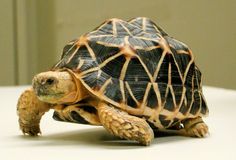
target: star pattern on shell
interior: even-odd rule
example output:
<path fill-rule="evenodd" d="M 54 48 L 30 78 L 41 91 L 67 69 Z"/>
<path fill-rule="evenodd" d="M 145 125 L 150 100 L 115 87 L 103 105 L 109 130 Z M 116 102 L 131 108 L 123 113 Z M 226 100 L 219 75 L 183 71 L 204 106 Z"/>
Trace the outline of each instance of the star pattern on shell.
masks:
<path fill-rule="evenodd" d="M 61 59 L 52 69 L 65 68 L 70 69 L 77 74 L 82 83 L 91 93 L 115 106 L 124 110 L 133 115 L 150 117 L 147 119 L 159 128 L 167 128 L 175 123 L 177 123 L 187 117 L 203 116 L 209 113 L 202 93 L 202 78 L 201 73 L 195 64 L 192 52 L 185 44 L 171 37 L 164 31 L 148 18 L 138 17 L 127 22 L 120 19 L 110 19 L 106 21 L 94 30 L 68 43 L 65 47 Z"/>

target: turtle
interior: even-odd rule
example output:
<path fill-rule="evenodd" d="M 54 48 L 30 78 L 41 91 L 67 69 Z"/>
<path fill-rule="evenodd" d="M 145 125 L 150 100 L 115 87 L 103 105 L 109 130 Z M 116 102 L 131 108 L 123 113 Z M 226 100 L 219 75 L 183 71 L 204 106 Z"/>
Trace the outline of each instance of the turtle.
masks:
<path fill-rule="evenodd" d="M 35 75 L 32 81 L 32 87 L 24 91 L 19 98 L 17 108 L 20 128 L 24 134 L 35 136 L 41 133 L 39 122 L 46 111 L 54 109 L 53 119 L 61 121 L 102 126 L 110 133 L 123 139 L 135 141 L 143 145 L 149 145 L 154 138 L 154 132 L 168 131 L 169 130 L 184 136 L 197 137 L 206 137 L 208 133 L 208 127 L 202 118 L 208 115 L 209 111 L 202 90 L 202 75 L 198 67 L 196 66 L 193 54 L 187 45 L 177 40 L 170 36 L 162 29 L 150 19 L 145 17 L 138 17 L 127 21 L 116 18 L 109 19 L 90 32 L 84 34 L 68 43 L 64 48 L 60 60 L 47 71 Z"/>

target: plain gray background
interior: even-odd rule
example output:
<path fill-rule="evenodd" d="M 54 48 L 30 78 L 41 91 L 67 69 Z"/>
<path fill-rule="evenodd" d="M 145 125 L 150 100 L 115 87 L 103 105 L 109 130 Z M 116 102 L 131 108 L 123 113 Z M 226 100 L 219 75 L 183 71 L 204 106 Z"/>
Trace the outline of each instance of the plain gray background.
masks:
<path fill-rule="evenodd" d="M 236 56 L 235 52 L 236 48 L 235 42 L 236 38 L 236 0 L 200 0 L 196 1 L 180 0 L 171 1 L 165 0 L 150 0 L 146 1 L 140 0 L 121 0 L 117 1 L 101 0 L 86 1 L 78 0 L 1 0 L 0 3 L 0 17 L 1 21 L 0 30 L 0 58 L 0 64 L 1 72 L 0 85 L 11 85 L 30 84 L 33 75 L 39 72 L 47 70 L 51 66 L 59 59 L 63 46 L 70 40 L 78 37 L 82 34 L 90 31 L 99 25 L 106 19 L 114 17 L 121 18 L 127 20 L 134 17 L 141 16 L 145 16 L 151 18 L 172 36 L 188 44 L 192 50 L 196 58 L 196 62 L 204 75 L 204 84 L 208 85 L 236 89 L 235 83 L 236 79 L 235 68 L 236 70 Z"/>

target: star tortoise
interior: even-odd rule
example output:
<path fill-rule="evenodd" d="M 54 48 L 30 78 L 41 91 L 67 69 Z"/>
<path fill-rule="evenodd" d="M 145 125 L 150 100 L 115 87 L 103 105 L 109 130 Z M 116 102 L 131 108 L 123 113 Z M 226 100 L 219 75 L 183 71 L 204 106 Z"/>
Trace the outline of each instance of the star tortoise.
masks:
<path fill-rule="evenodd" d="M 51 109 L 55 110 L 53 118 L 57 120 L 78 123 L 104 126 L 111 133 L 125 139 L 138 141 L 140 144 L 147 145 L 153 140 L 154 136 L 153 130 L 160 131 L 174 130 L 176 133 L 187 136 L 200 137 L 204 137 L 208 132 L 208 126 L 203 122 L 202 117 L 208 115 L 208 109 L 202 91 L 202 75 L 198 68 L 195 64 L 192 52 L 185 44 L 171 37 L 153 22 L 149 19 L 144 17 L 139 17 L 128 21 L 114 18 L 106 21 L 99 26 L 94 30 L 81 36 L 81 37 L 70 42 L 64 47 L 63 53 L 59 62 L 46 72 L 40 73 L 33 78 L 33 83 L 32 88 L 28 89 L 20 96 L 17 107 L 19 118 L 19 125 L 24 134 L 33 135 L 38 135 L 40 132 L 39 122 L 44 113 Z"/>

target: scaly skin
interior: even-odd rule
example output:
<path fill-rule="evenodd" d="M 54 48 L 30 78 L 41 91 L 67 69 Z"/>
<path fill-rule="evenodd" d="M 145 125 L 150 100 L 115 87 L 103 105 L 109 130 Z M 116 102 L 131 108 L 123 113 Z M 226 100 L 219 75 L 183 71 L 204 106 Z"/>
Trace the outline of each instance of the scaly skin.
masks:
<path fill-rule="evenodd" d="M 205 137 L 208 133 L 208 127 L 204 122 L 201 117 L 196 117 L 198 118 L 188 119 L 183 122 L 185 131 L 186 132 L 182 134 L 188 136 L 193 137 L 200 137 L 198 138 Z"/>
<path fill-rule="evenodd" d="M 209 132 L 208 129 L 208 127 L 202 119 L 201 117 L 196 117 L 198 118 L 190 118 L 182 121 L 181 123 L 183 124 L 183 129 L 181 125 L 181 128 L 179 128 L 159 129 L 157 130 L 161 132 L 175 134 L 183 136 L 192 137 L 196 137 L 201 138 L 206 137 Z M 178 128 L 178 125 L 177 126 Z"/>
<path fill-rule="evenodd" d="M 22 93 L 18 101 L 17 107 L 17 111 L 19 118 L 19 122 L 20 128 L 24 134 L 27 134 L 32 136 L 36 136 L 41 133 L 40 129 L 40 125 L 39 125 L 41 118 L 44 114 L 46 112 L 51 108 L 51 105 L 47 103 L 40 101 L 35 94 L 32 88 L 28 89 Z"/>
<path fill-rule="evenodd" d="M 138 141 L 141 144 L 146 145 L 150 145 L 150 144 L 154 137 L 154 135 L 153 131 L 146 121 L 143 119 L 133 116 L 130 115 L 125 112 L 110 106 L 105 103 L 101 102 L 97 107 L 100 120 L 104 127 L 111 133 L 122 138 Z"/>

